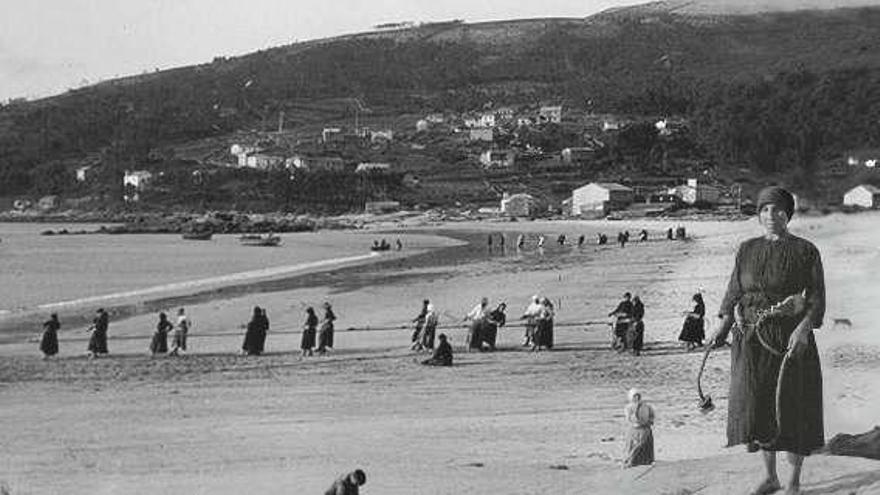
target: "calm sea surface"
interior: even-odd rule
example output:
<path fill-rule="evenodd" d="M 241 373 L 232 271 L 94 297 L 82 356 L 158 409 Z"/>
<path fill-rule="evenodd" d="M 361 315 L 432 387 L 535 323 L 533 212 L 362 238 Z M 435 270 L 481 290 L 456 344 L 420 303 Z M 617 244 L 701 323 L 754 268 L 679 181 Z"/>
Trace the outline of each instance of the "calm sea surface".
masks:
<path fill-rule="evenodd" d="M 369 246 L 379 234 L 364 232 L 329 232 L 282 234 L 283 244 L 274 248 L 240 246 L 236 235 L 215 235 L 211 241 L 188 241 L 171 234 L 40 236 L 40 232 L 48 229 L 97 230 L 97 225 L 28 224 L 0 223 L 0 314 L 39 307 L 45 305 L 153 289 L 178 288 L 208 280 L 242 279 L 267 275 L 292 269 L 313 267 L 337 259 L 356 261 L 370 256 Z M 426 240 L 424 236 L 405 236 L 404 244 L 427 247 L 444 243 L 436 238 Z"/>

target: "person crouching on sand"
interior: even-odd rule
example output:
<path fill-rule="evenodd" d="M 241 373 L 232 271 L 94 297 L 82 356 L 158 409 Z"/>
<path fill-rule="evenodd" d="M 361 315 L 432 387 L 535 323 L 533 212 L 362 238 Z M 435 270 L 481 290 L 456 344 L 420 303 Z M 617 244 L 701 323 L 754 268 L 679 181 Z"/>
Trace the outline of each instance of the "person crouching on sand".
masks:
<path fill-rule="evenodd" d="M 363 470 L 357 469 L 352 472 L 339 477 L 338 479 L 334 481 L 333 485 L 324 492 L 324 495 L 359 495 L 359 487 L 366 483 L 366 476 Z"/>
<path fill-rule="evenodd" d="M 432 366 L 452 366 L 453 362 L 453 353 L 451 345 L 449 344 L 445 334 L 441 333 L 438 337 L 439 342 L 431 358 L 425 360 L 420 364 Z"/>
<path fill-rule="evenodd" d="M 628 403 L 623 411 L 629 428 L 627 435 L 625 457 L 623 467 L 630 467 L 642 465 L 651 465 L 654 461 L 654 445 L 652 428 L 654 421 L 654 412 L 652 407 L 642 399 L 642 393 L 636 389 L 631 389 L 628 393 Z"/>

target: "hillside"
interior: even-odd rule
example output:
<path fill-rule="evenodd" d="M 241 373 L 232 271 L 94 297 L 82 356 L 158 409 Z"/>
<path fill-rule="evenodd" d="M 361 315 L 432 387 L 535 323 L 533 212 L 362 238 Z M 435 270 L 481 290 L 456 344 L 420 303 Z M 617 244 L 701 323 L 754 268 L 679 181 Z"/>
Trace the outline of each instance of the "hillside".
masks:
<path fill-rule="evenodd" d="M 86 192 L 116 198 L 123 169 L 175 166 L 171 151 L 207 140 L 217 143 L 216 156 L 242 132 L 269 133 L 282 119 L 291 153 L 299 143 L 313 141 L 324 126 L 351 126 L 359 105 L 367 108 L 360 125 L 391 127 L 405 137 L 420 116 L 432 112 L 458 114 L 507 105 L 532 111 L 542 103 L 565 106 L 564 128 L 574 134 L 593 131 L 583 126 L 584 116 L 610 114 L 649 121 L 667 115 L 689 120 L 687 142 L 674 152 L 684 163 L 703 163 L 722 181 L 735 180 L 746 168 L 753 179 L 780 180 L 815 196 L 819 172 L 846 152 L 880 147 L 877 119 L 880 114 L 880 7 L 735 15 L 717 8 L 720 2 L 669 2 L 607 11 L 585 19 L 533 19 L 469 24 L 453 20 L 403 29 L 384 30 L 289 45 L 234 58 L 217 58 L 211 63 L 109 81 L 42 100 L 7 105 L 0 110 L 0 195 L 83 194 L 63 179 L 89 153 L 99 155 L 101 187 Z M 437 137 L 433 146 L 412 155 L 410 142 L 398 142 L 390 156 L 377 152 L 342 154 L 350 162 L 392 158 L 425 177 L 438 176 L 441 202 L 470 187 L 476 200 L 483 192 L 494 198 L 493 181 L 474 166 L 474 150 L 461 149 L 454 140 Z M 562 179 L 559 189 L 600 176 L 617 179 L 651 173 L 670 151 L 654 140 L 620 149 Z M 299 196 L 266 189 L 264 207 L 295 207 Z M 546 177 L 520 173 L 514 186 L 519 189 L 545 188 Z M 833 178 L 834 193 L 856 181 L 876 181 L 872 173 Z M 402 196 L 406 201 L 425 192 L 382 187 L 376 196 Z M 677 160 L 664 161 L 661 168 L 673 178 L 687 173 Z M 187 162 L 191 166 L 210 166 L 207 152 Z M 444 180 L 468 164 L 467 180 Z M 265 180 L 239 174 L 234 180 L 246 184 Z M 767 4 L 755 3 L 746 12 L 761 12 Z M 488 187 L 473 184 L 482 177 Z"/>

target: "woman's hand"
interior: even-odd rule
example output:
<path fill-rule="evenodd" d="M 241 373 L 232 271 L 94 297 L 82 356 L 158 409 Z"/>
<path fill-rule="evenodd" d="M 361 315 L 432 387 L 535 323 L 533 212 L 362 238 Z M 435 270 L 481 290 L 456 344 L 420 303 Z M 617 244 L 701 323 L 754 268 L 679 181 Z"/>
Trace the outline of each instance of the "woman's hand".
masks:
<path fill-rule="evenodd" d="M 807 319 L 803 319 L 798 325 L 791 335 L 789 339 L 787 353 L 793 357 L 797 357 L 805 351 L 809 343 L 809 338 L 812 332 L 812 329 L 810 323 Z"/>

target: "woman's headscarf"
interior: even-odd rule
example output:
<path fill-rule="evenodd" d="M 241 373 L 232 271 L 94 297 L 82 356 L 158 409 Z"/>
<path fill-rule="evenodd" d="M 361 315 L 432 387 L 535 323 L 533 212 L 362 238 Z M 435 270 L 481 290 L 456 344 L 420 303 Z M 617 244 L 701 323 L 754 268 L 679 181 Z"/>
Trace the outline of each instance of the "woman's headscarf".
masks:
<path fill-rule="evenodd" d="M 639 396 L 640 400 L 642 395 L 639 390 L 635 388 L 631 388 L 628 392 L 628 398 L 630 402 L 632 402 L 635 396 Z"/>
<path fill-rule="evenodd" d="M 789 220 L 792 218 L 794 211 L 794 198 L 792 194 L 784 188 L 777 186 L 769 186 L 760 191 L 757 198 L 757 208 L 759 212 L 765 204 L 773 204 L 779 207 L 787 213 Z"/>

